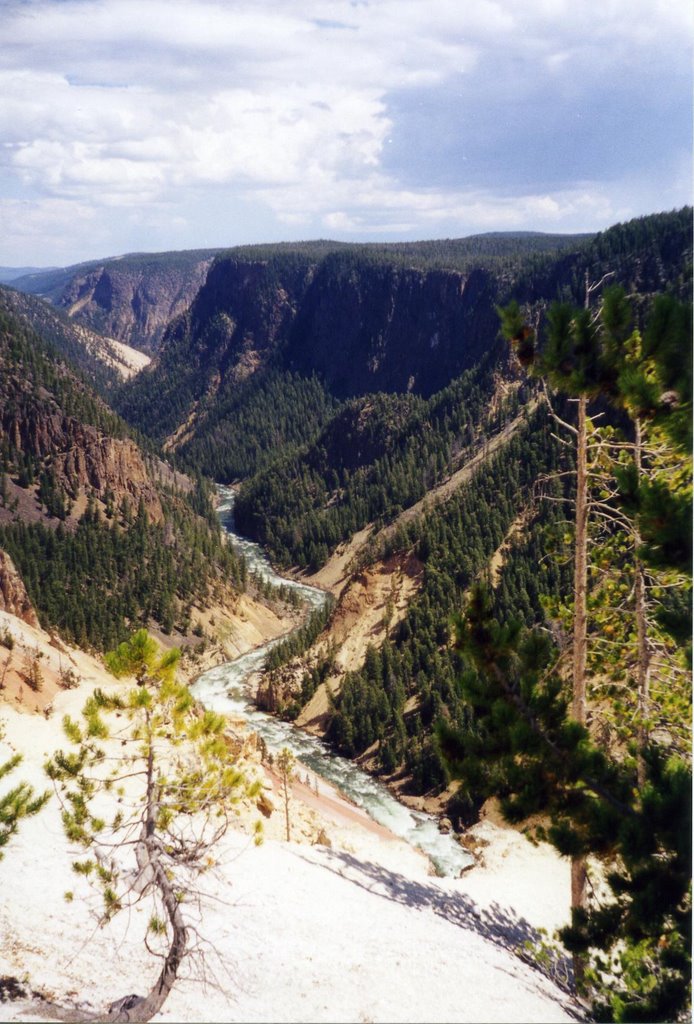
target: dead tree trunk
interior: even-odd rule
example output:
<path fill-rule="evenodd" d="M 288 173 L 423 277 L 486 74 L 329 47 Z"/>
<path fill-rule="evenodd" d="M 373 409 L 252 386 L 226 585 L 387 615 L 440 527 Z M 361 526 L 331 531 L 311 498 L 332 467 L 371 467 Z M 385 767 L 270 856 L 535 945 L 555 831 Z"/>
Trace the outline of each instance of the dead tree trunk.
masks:
<path fill-rule="evenodd" d="M 577 466 L 576 481 L 574 593 L 573 648 L 573 688 L 572 715 L 576 721 L 585 726 L 587 721 L 586 696 L 587 634 L 587 556 L 588 534 L 588 482 L 587 459 L 587 399 L 582 395 L 578 400 Z"/>
<path fill-rule="evenodd" d="M 572 714 L 574 719 L 584 727 L 587 722 L 586 692 L 587 638 L 587 565 L 588 519 L 587 428 L 587 399 L 582 395 L 578 400 L 577 470 L 576 483 L 574 597 L 573 648 L 573 675 Z M 573 856 L 571 866 L 571 908 L 576 909 L 583 905 L 587 880 L 585 856 Z M 574 964 L 575 970 L 579 973 L 578 964 Z"/>
<path fill-rule="evenodd" d="M 588 537 L 588 476 L 587 397 L 584 393 L 578 399 L 578 417 L 576 447 L 576 479 L 574 575 L 573 660 L 572 716 L 579 724 L 585 727 L 587 723 L 586 671 L 587 667 L 587 559 Z M 587 886 L 587 874 L 586 859 L 582 854 L 571 857 L 571 909 L 575 910 L 583 907 Z M 573 964 L 576 981 L 580 982 L 584 973 L 584 965 L 582 957 L 574 955 Z M 593 290 L 586 270 L 584 304 L 587 310 L 590 306 L 590 297 Z"/>
<path fill-rule="evenodd" d="M 648 719 L 650 700 L 651 653 L 648 638 L 647 599 L 645 569 L 638 553 L 642 540 L 637 520 L 634 527 L 635 561 L 635 612 L 637 639 L 637 690 L 638 712 L 638 754 L 637 771 L 639 787 L 645 784 L 646 770 L 643 754 L 648 738 Z M 642 425 L 638 415 L 635 420 L 634 461 L 639 481 L 642 475 L 643 449 Z"/>
<path fill-rule="evenodd" d="M 165 909 L 171 934 L 171 942 L 160 973 L 153 987 L 146 997 L 131 995 L 110 1004 L 107 1020 L 115 1022 L 135 1022 L 145 1024 L 161 1009 L 176 980 L 179 969 L 187 948 L 188 936 L 179 901 L 162 861 L 162 845 L 156 834 L 156 824 L 159 802 L 157 781 L 155 777 L 153 752 L 150 734 L 150 745 L 147 758 L 146 793 L 146 806 L 141 835 L 141 849 L 144 854 L 141 872 L 146 872 L 147 887 L 157 892 Z M 150 728 L 149 712 L 146 717 L 148 732 Z"/>

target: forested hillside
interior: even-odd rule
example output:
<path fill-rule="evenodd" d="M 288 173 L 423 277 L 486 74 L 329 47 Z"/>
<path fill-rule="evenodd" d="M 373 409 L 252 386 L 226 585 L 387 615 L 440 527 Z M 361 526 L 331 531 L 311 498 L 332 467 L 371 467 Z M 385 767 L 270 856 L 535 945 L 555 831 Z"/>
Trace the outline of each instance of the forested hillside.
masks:
<path fill-rule="evenodd" d="M 560 297 L 579 301 L 586 270 L 594 280 L 611 271 L 618 282 L 640 294 L 687 287 L 682 253 L 690 248 L 687 210 L 633 221 L 596 236 L 493 235 L 453 241 L 391 245 L 338 245 L 329 242 L 245 247 L 219 255 L 190 308 L 169 326 L 156 365 L 123 388 L 115 403 L 126 418 L 216 479 L 226 481 L 246 477 L 270 461 L 268 443 L 274 453 L 312 441 L 340 401 L 382 391 L 431 397 L 495 348 L 498 332 L 496 307 L 511 298 L 543 304 Z"/>
<path fill-rule="evenodd" d="M 311 444 L 298 453 L 285 455 L 242 487 L 236 508 L 237 521 L 241 529 L 260 540 L 280 564 L 318 569 L 338 544 L 369 523 L 390 520 L 424 496 L 440 480 L 469 457 L 516 415 L 527 394 L 518 381 L 508 381 L 501 388 L 499 353 L 494 352 L 428 401 L 410 394 L 375 394 L 346 402 Z"/>
<path fill-rule="evenodd" d="M 411 549 L 424 566 L 424 584 L 402 623 L 393 630 L 390 642 L 368 655 L 363 668 L 346 675 L 330 721 L 329 735 L 342 752 L 354 757 L 378 741 L 377 764 L 389 774 L 401 765 L 411 780 L 411 792 L 424 793 L 445 785 L 448 777 L 434 743 L 433 726 L 442 715 L 461 727 L 471 724 L 467 704 L 461 700 L 457 684 L 462 664 L 449 643 L 451 613 L 462 605 L 473 580 L 485 575 L 493 554 L 499 549 L 517 517 L 524 512 L 535 526 L 514 549 L 512 562 L 501 573 L 497 597 L 500 613 L 510 607 L 528 623 L 542 618 L 541 599 L 547 595 L 558 598 L 567 585 L 566 567 L 548 565 L 545 572 L 536 573 L 538 550 L 542 548 L 538 527 L 549 528 L 562 516 L 558 505 L 533 518 L 532 488 L 539 475 L 559 468 L 560 451 L 542 414 L 535 414 L 471 481 L 439 509 L 414 521 L 391 539 L 382 554 Z M 449 809 L 465 816 L 472 810 L 464 804 Z"/>
<path fill-rule="evenodd" d="M 0 311 L 0 547 L 10 552 L 42 622 L 80 645 L 104 650 L 120 641 L 134 624 L 156 624 L 166 631 L 189 632 L 191 603 L 209 601 L 216 586 L 225 592 L 229 584 L 240 585 L 242 568 L 232 552 L 223 545 L 206 486 L 177 474 L 155 456 L 140 449 L 130 429 L 71 367 L 23 323 L 6 311 Z"/>
<path fill-rule="evenodd" d="M 242 529 L 261 540 L 280 564 L 318 569 L 338 546 L 369 523 L 376 532 L 358 557 L 360 568 L 391 553 L 411 552 L 424 564 L 423 585 L 403 621 L 392 629 L 389 643 L 368 656 L 363 667 L 346 675 L 331 699 L 328 733 L 339 749 L 353 757 L 368 751 L 374 765 L 408 779 L 412 792 L 422 793 L 446 786 L 447 772 L 434 738 L 437 720 L 470 725 L 469 708 L 456 690 L 461 667 L 448 643 L 451 615 L 462 607 L 473 580 L 487 576 L 493 554 L 493 608 L 500 621 L 515 617 L 527 625 L 546 622 L 547 608 L 557 608 L 570 594 L 572 562 L 566 539 L 570 521 L 574 463 L 570 448 L 559 441 L 545 405 L 537 406 L 541 393 L 497 337 L 499 318 L 486 355 L 475 367 L 426 400 L 410 393 L 370 395 L 343 403 L 312 441 L 295 451 L 285 453 L 241 485 L 236 518 Z M 599 236 L 578 256 L 531 267 L 516 283 L 530 318 L 544 320 L 552 297 L 568 297 L 582 305 L 586 277 L 626 286 L 634 324 L 643 322 L 658 292 L 684 297 L 692 293 L 688 210 L 621 225 Z M 498 442 L 502 446 L 449 501 L 393 530 L 378 532 L 461 467 Z M 309 661 L 309 669 L 286 706 L 296 715 L 328 674 L 328 665 Z M 615 428 L 623 427 L 621 412 L 602 408 Z M 561 409 L 570 422 L 576 414 L 571 403 Z M 559 640 L 563 627 L 556 616 L 551 627 Z"/>
<path fill-rule="evenodd" d="M 226 481 L 249 475 L 269 460 L 268 441 L 275 456 L 285 447 L 312 441 L 340 400 L 380 391 L 430 396 L 477 362 L 494 344 L 497 332 L 495 305 L 507 296 L 510 284 L 521 276 L 554 265 L 559 253 L 578 250 L 588 242 L 585 236 L 499 235 L 448 242 L 384 246 L 352 246 L 329 243 L 248 247 L 220 254 L 190 309 L 169 327 L 156 366 L 123 388 L 116 405 L 124 416 L 209 474 Z M 248 430 L 260 428 L 263 444 L 253 445 Z"/>
<path fill-rule="evenodd" d="M 128 371 L 123 355 L 110 340 L 71 321 L 64 312 L 56 309 L 43 300 L 10 288 L 0 287 L 0 308 L 28 326 L 72 365 L 81 371 L 101 396 L 107 399 Z"/>

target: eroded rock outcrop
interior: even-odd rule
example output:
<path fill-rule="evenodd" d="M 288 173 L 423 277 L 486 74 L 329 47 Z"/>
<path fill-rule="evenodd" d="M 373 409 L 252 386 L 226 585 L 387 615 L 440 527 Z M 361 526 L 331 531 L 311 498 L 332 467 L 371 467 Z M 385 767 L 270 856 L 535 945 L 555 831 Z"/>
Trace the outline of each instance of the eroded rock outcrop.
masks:
<path fill-rule="evenodd" d="M 132 441 L 100 436 L 94 432 L 94 436 L 88 436 L 64 452 L 58 453 L 53 460 L 57 477 L 67 488 L 85 492 L 103 500 L 110 494 L 118 505 L 126 497 L 134 510 L 142 501 L 152 522 L 163 521 L 163 513 L 158 493 L 138 448 Z"/>
<path fill-rule="evenodd" d="M 298 671 L 293 671 L 291 666 L 284 666 L 264 676 L 258 687 L 255 698 L 258 708 L 273 714 L 281 714 L 290 704 L 295 701 L 300 692 L 300 679 Z"/>
<path fill-rule="evenodd" d="M 130 438 L 116 438 L 57 410 L 52 410 L 47 396 L 43 409 L 35 402 L 21 404 L 13 411 L 7 408 L 0 415 L 0 436 L 8 439 L 12 450 L 42 461 L 53 475 L 55 482 L 74 500 L 82 494 L 104 501 L 109 499 L 119 505 L 126 497 L 133 511 L 143 502 L 151 521 L 160 522 L 163 518 L 162 508 L 152 472 L 148 467 L 138 446 Z"/>
<path fill-rule="evenodd" d="M 163 260 L 155 264 L 145 261 L 111 261 L 73 276 L 56 303 L 80 323 L 107 336 L 145 350 L 155 351 L 168 323 L 188 307 L 203 283 L 213 256 L 207 253 L 195 259 L 191 253 L 191 258 L 178 264 L 172 261 L 170 265 Z"/>
<path fill-rule="evenodd" d="M 11 558 L 4 550 L 0 549 L 0 610 L 16 616 L 28 624 L 35 627 L 39 625 L 37 616 L 29 598 L 23 582 Z"/>

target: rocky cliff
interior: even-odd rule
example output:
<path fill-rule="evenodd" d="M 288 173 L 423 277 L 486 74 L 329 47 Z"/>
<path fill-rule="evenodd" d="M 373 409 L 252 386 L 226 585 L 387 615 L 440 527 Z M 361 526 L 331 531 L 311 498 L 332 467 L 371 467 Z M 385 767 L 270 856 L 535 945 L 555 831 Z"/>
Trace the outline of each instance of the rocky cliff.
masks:
<path fill-rule="evenodd" d="M 155 480 L 154 464 L 147 466 L 141 451 L 131 439 L 110 436 L 92 425 L 65 414 L 44 395 L 44 404 L 35 404 L 26 400 L 13 406 L 0 408 L 0 440 L 5 440 L 16 463 L 30 461 L 36 467 L 35 476 L 45 473 L 50 474 L 51 486 L 56 488 L 72 502 L 78 502 L 75 513 L 81 512 L 84 504 L 80 499 L 94 498 L 104 503 L 110 502 L 120 507 L 125 497 L 133 510 L 143 503 L 151 522 L 161 522 L 163 518 L 162 506 Z M 36 492 L 34 514 L 24 504 L 24 513 L 31 518 L 42 518 L 40 493 Z M 5 486 L 15 497 L 18 490 L 27 490 L 11 480 Z M 6 516 L 0 508 L 0 520 L 8 517 L 11 504 L 10 499 L 6 503 Z M 168 472 L 162 464 L 161 471 Z"/>
<path fill-rule="evenodd" d="M 288 370 L 295 370 L 305 375 L 317 374 L 333 394 L 344 397 L 375 391 L 412 391 L 428 395 L 474 362 L 496 334 L 494 306 L 498 291 L 492 273 L 479 269 L 466 274 L 452 270 L 422 270 L 360 260 L 349 253 L 336 252 L 316 263 L 288 264 L 284 259 L 251 264 L 235 259 L 218 259 L 192 306 L 187 324 L 176 333 L 190 351 L 204 353 L 207 368 L 212 363 L 222 376 L 246 377 L 272 359 Z"/>
<path fill-rule="evenodd" d="M 178 357 L 197 363 L 208 386 L 215 376 L 239 381 L 272 362 L 305 375 L 317 374 L 333 394 L 344 397 L 376 391 L 431 393 L 477 360 L 496 333 L 495 301 L 498 297 L 498 283 L 490 272 L 480 269 L 465 274 L 455 271 L 421 270 L 361 260 L 350 253 L 335 252 L 316 263 L 310 259 L 289 261 L 286 257 L 253 262 L 219 257 L 192 305 L 189 315 L 172 329 L 167 340 Z M 169 372 L 177 360 L 162 356 L 160 374 Z"/>
<path fill-rule="evenodd" d="M 491 270 L 478 267 L 466 271 L 407 267 L 396 262 L 380 261 L 350 250 L 321 254 L 280 252 L 261 260 L 234 256 L 218 257 L 189 310 L 169 326 L 157 362 L 122 391 L 116 405 L 125 418 L 176 448 L 216 431 L 212 446 L 229 448 L 240 443 L 236 436 L 220 436 L 220 422 L 233 423 L 245 403 L 258 404 L 256 391 L 268 373 L 284 375 L 286 395 L 298 380 L 318 381 L 325 397 L 338 400 L 375 392 L 406 393 L 429 396 L 476 362 L 498 340 L 496 305 L 500 300 L 503 279 Z M 299 436 L 285 437 L 289 409 L 276 423 L 276 444 L 304 440 Z M 207 472 L 219 472 L 209 464 Z"/>
<path fill-rule="evenodd" d="M 309 260 L 256 261 L 231 258 L 219 258 L 209 272 L 187 315 L 171 327 L 167 340 L 178 353 L 184 354 L 188 365 L 195 364 L 210 378 L 216 375 L 236 381 L 243 380 L 268 362 L 287 346 L 299 310 L 316 272 L 316 266 Z"/>
<path fill-rule="evenodd" d="M 495 306 L 499 293 L 498 277 L 486 269 L 475 269 L 464 273 L 452 270 L 427 270 L 361 263 L 342 253 L 327 258 L 315 273 L 292 327 L 283 357 L 287 367 L 307 373 L 316 372 L 337 397 L 348 397 L 377 391 L 410 392 L 428 396 L 477 361 L 497 336 Z"/>
<path fill-rule="evenodd" d="M 164 516 L 157 484 L 157 460 L 147 460 L 137 444 L 127 435 L 127 428 L 65 363 L 52 360 L 49 353 L 38 347 L 38 340 L 18 321 L 6 316 L 0 332 L 0 443 L 3 455 L 2 492 L 0 503 L 0 521 L 11 521 L 19 512 L 25 521 L 45 518 L 68 518 L 74 502 L 74 515 L 80 515 L 89 497 L 119 507 L 125 497 L 133 510 L 142 502 L 152 522 L 160 522 Z M 159 463 L 159 475 L 169 471 Z"/>
<path fill-rule="evenodd" d="M 196 250 L 177 253 L 138 255 L 83 264 L 61 270 L 29 275 L 13 281 L 13 287 L 47 298 L 81 325 L 108 337 L 149 352 L 156 351 L 167 324 L 187 308 L 203 283 L 216 250 Z"/>
<path fill-rule="evenodd" d="M 431 397 L 478 363 L 485 353 L 501 351 L 497 308 L 514 297 L 541 310 L 558 297 L 581 304 L 585 290 L 585 276 L 596 282 L 607 272 L 610 280 L 642 294 L 645 309 L 649 294 L 662 288 L 664 280 L 681 291 L 688 278 L 683 251 L 690 252 L 691 210 L 635 220 L 595 236 L 492 235 L 460 240 L 396 245 L 345 245 L 323 242 L 245 247 L 218 254 L 190 307 L 167 328 L 156 363 L 119 392 L 116 402 L 122 416 L 173 449 L 180 450 L 208 474 L 225 481 L 254 474 L 267 456 L 250 450 L 249 437 L 262 437 L 262 449 L 276 458 L 284 449 L 311 441 L 340 401 L 378 392 Z"/>
<path fill-rule="evenodd" d="M 243 579 L 242 566 L 232 550 L 223 543 L 204 482 L 185 478 L 138 445 L 127 426 L 79 376 L 19 320 L 0 309 L 0 546 L 11 556 L 41 622 L 82 647 L 109 650 L 137 626 L 147 626 L 196 649 L 206 641 L 195 617 L 211 607 L 234 608 Z M 3 599 L 18 607 L 22 602 L 14 580 Z"/>
<path fill-rule="evenodd" d="M 31 626 L 38 626 L 38 619 L 30 600 L 23 582 L 10 556 L 0 548 L 0 610 L 16 616 Z"/>
<path fill-rule="evenodd" d="M 115 263 L 100 267 L 83 276 L 74 277 L 60 298 L 60 305 L 67 313 L 92 329 L 136 347 L 148 350 L 155 349 L 169 321 L 187 308 L 203 282 L 210 260 L 204 260 L 193 265 L 183 276 L 166 268 L 158 268 L 152 272 L 142 269 L 122 269 Z"/>

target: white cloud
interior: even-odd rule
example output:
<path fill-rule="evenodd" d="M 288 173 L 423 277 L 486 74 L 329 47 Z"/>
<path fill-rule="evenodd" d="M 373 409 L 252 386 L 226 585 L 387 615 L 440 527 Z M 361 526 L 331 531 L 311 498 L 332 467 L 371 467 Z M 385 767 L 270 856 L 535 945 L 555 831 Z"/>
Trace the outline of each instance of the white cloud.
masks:
<path fill-rule="evenodd" d="M 485 62 L 522 97 L 529 83 L 547 76 L 547 104 L 585 88 L 586 76 L 609 77 L 620 62 L 683 60 L 693 16 L 686 0 L 587 0 L 579 5 L 565 0 L 478 0 L 462 6 L 458 0 L 376 0 L 368 5 L 335 0 L 146 0 L 30 0 L 19 4 L 6 1 L 0 8 L 0 91 L 0 183 L 4 196 L 24 196 L 34 204 L 33 224 L 45 215 L 47 260 L 56 235 L 55 212 L 72 204 L 81 213 L 65 225 L 76 251 L 84 251 L 84 210 L 107 220 L 119 208 L 142 211 L 135 224 L 147 224 L 151 204 L 165 204 L 179 220 L 189 218 L 192 244 L 207 244 L 195 234 L 193 198 L 211 188 L 265 207 L 276 221 L 302 233 L 317 224 L 342 234 L 465 229 L 483 222 L 494 228 L 532 225 L 530 217 L 561 228 L 568 211 L 612 209 L 614 202 L 581 206 L 579 184 L 567 182 L 558 195 L 524 189 L 512 200 L 490 194 L 472 199 L 462 186 L 447 192 L 404 187 L 396 171 L 384 174 L 384 148 L 394 126 L 390 95 L 429 87 L 450 88 L 450 103 L 456 104 L 459 86 Z M 4 262 L 21 262 L 29 256 L 17 206 L 4 207 Z M 252 228 L 240 224 L 235 242 Z M 132 248 L 142 248 L 144 240 L 134 237 Z"/>
<path fill-rule="evenodd" d="M 374 177 L 367 183 L 352 187 L 342 182 L 335 182 L 328 196 L 324 195 L 307 208 L 307 200 L 302 191 L 293 188 L 264 192 L 264 200 L 281 212 L 288 224 L 297 222 L 297 218 L 311 214 L 327 229 L 349 238 L 404 235 L 421 238 L 459 235 L 495 230 L 533 229 L 547 231 L 581 231 L 606 225 L 639 213 L 623 202 L 618 188 L 611 191 L 598 183 L 585 183 L 579 188 L 552 194 L 532 193 L 503 196 L 480 190 L 469 192 L 431 189 L 415 191 L 395 187 L 387 179 Z"/>
<path fill-rule="evenodd" d="M 33 254 L 38 258 L 29 261 L 29 265 L 66 264 L 74 260 L 74 234 L 76 230 L 84 237 L 94 236 L 98 246 L 100 227 L 100 219 L 96 211 L 91 205 L 78 203 L 68 200 L 43 199 L 27 201 L 0 198 L 0 223 L 9 227 L 14 248 L 6 250 L 10 256 L 13 252 Z M 51 240 L 50 252 L 46 248 L 46 238 Z"/>

